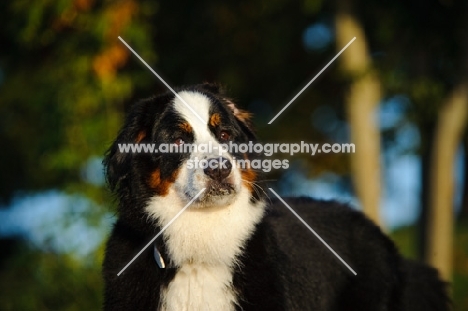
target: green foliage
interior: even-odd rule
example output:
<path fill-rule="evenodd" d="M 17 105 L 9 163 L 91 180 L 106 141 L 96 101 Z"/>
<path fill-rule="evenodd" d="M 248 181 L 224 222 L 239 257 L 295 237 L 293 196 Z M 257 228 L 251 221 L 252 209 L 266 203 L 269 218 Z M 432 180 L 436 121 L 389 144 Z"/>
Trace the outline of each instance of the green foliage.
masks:
<path fill-rule="evenodd" d="M 41 189 L 82 182 L 77 177 L 83 163 L 92 156 L 102 156 L 121 124 L 123 100 L 131 96 L 134 86 L 133 79 L 138 79 L 140 73 L 130 70 L 122 70 L 130 56 L 129 52 L 117 39 L 118 34 L 122 36 L 151 61 L 155 58 L 150 37 L 141 35 L 152 31 L 148 19 L 148 13 L 139 7 L 149 6 L 147 2 L 138 3 L 131 1 L 105 2 L 99 5 L 90 0 L 70 1 L 20 1 L 3 2 L 1 18 L 9 21 L 0 33 L 3 41 L 9 43 L 9 48 L 0 50 L 0 65 L 3 75 L 3 80 L 0 86 L 0 136 L 12 143 L 14 148 L 4 149 L 5 157 L 11 157 L 21 168 L 21 174 L 14 170 L 8 170 L 9 163 L 1 162 L 8 174 L 2 179 L 16 185 L 5 190 L 0 197 L 9 197 L 15 189 Z"/>
<path fill-rule="evenodd" d="M 24 245 L 15 250 L 15 255 L 3 263 L 0 281 L 0 309 L 4 311 L 31 310 L 65 310 L 69 311 L 92 310 L 97 310 L 101 308 L 103 296 L 100 266 L 103 253 L 102 249 L 92 256 L 85 260 L 76 258 L 70 255 L 62 254 L 63 255 L 32 249 Z"/>

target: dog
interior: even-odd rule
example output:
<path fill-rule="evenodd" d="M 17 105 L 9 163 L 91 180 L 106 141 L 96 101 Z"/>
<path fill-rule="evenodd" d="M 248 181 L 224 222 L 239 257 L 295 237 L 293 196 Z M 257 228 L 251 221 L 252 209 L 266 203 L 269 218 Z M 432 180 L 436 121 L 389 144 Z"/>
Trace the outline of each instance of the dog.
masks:
<path fill-rule="evenodd" d="M 401 257 L 392 241 L 374 224 L 361 213 L 341 203 L 304 198 L 284 198 L 287 202 L 357 274 L 353 274 L 279 201 L 269 200 L 260 184 L 261 172 L 249 166 L 240 167 L 235 164 L 236 158 L 251 161 L 261 159 L 261 155 L 254 152 L 229 151 L 220 155 L 215 150 L 230 142 L 239 144 L 257 141 L 248 112 L 241 109 L 216 85 L 206 83 L 177 89 L 177 95 L 167 93 L 141 101 L 132 106 L 122 128 L 103 161 L 109 186 L 118 199 L 118 217 L 107 244 L 103 266 L 105 310 L 219 311 L 334 310 L 384 311 L 449 310 L 451 305 L 446 290 L 446 284 L 440 280 L 437 270 Z M 122 144 L 145 144 L 179 146 L 211 144 L 213 150 L 193 150 L 178 152 L 122 152 Z M 127 265 L 157 234 L 161 235 L 131 263 Z"/>

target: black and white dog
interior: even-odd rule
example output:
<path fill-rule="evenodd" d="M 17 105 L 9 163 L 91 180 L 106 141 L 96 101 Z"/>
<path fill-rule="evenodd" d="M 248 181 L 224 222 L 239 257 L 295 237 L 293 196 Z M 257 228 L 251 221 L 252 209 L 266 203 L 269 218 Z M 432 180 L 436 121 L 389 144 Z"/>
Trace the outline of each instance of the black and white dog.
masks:
<path fill-rule="evenodd" d="M 279 202 L 266 200 L 265 194 L 258 184 L 259 172 L 249 167 L 238 167 L 232 164 L 237 159 L 255 160 L 259 155 L 252 153 L 224 153 L 220 159 L 217 152 L 142 153 L 122 152 L 119 144 L 202 144 L 211 143 L 214 148 L 226 142 L 245 143 L 256 140 L 246 111 L 241 110 L 214 85 L 205 84 L 178 89 L 179 98 L 169 93 L 139 102 L 133 106 L 116 140 L 109 150 L 104 161 L 108 183 L 119 199 L 118 218 L 107 245 L 103 271 L 105 282 L 104 310 L 224 311 L 235 310 L 354 310 L 359 311 L 450 310 L 444 282 L 440 281 L 436 270 L 402 258 L 391 241 L 372 223 L 361 214 L 340 203 L 320 201 L 307 198 L 288 198 L 287 202 L 358 274 L 353 274 Z M 121 274 L 117 275 L 140 250 L 168 224 L 162 235 Z M 190 165 L 196 159 L 224 165 L 203 168 Z M 172 219 L 193 199 L 192 204 L 171 223 Z M 183 101 L 189 104 L 196 112 L 191 111 Z M 193 201 L 203 188 L 203 193 Z"/>

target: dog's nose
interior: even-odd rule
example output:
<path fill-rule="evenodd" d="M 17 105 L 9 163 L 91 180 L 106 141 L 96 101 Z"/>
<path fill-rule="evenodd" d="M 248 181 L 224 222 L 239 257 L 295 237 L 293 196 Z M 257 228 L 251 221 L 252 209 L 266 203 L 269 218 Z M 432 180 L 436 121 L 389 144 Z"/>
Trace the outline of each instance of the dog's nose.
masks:
<path fill-rule="evenodd" d="M 218 157 L 220 158 L 214 158 L 208 159 L 207 167 L 204 169 L 204 173 L 211 178 L 215 180 L 221 181 L 227 177 L 228 177 L 231 171 L 232 167 L 232 166 L 231 162 L 227 159 L 223 157 Z"/>

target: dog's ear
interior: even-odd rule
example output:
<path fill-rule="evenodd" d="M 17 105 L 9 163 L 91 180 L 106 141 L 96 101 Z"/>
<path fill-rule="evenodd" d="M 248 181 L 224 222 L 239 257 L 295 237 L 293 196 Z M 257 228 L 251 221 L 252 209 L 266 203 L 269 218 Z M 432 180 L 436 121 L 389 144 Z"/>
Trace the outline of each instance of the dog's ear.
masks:
<path fill-rule="evenodd" d="M 157 120 L 158 115 L 160 115 L 165 106 L 165 100 L 161 97 L 157 97 L 148 99 L 138 102 L 131 106 L 126 118 L 125 122 L 116 139 L 106 153 L 103 163 L 105 171 L 105 176 L 111 190 L 115 191 L 119 186 L 128 176 L 130 172 L 133 155 L 130 149 L 126 152 L 120 149 L 125 144 L 136 144 L 141 143 L 151 135 L 152 124 Z"/>
<path fill-rule="evenodd" d="M 251 121 L 252 117 L 252 114 L 244 110 L 238 108 L 232 99 L 225 97 L 225 88 L 221 85 L 217 83 L 205 82 L 202 84 L 200 84 L 200 87 L 205 90 L 220 97 L 226 104 L 229 109 L 233 114 L 236 118 L 239 121 L 251 130 L 253 129 Z"/>
<path fill-rule="evenodd" d="M 224 94 L 224 89 L 220 84 L 216 83 L 209 82 L 205 82 L 201 84 L 200 83 L 200 87 L 205 90 L 216 95 L 219 95 Z"/>
<path fill-rule="evenodd" d="M 228 107 L 235 117 L 240 121 L 246 124 L 247 125 L 251 126 L 251 120 L 253 115 L 250 113 L 244 110 L 237 108 L 236 104 L 233 101 L 229 99 L 225 99 Z"/>
<path fill-rule="evenodd" d="M 229 110 L 230 110 L 241 126 L 248 134 L 249 132 L 249 139 L 256 139 L 255 134 L 255 133 L 252 121 L 253 114 L 247 111 L 238 108 L 234 102 L 230 99 L 226 98 L 224 98 L 225 103 L 226 103 Z"/>

